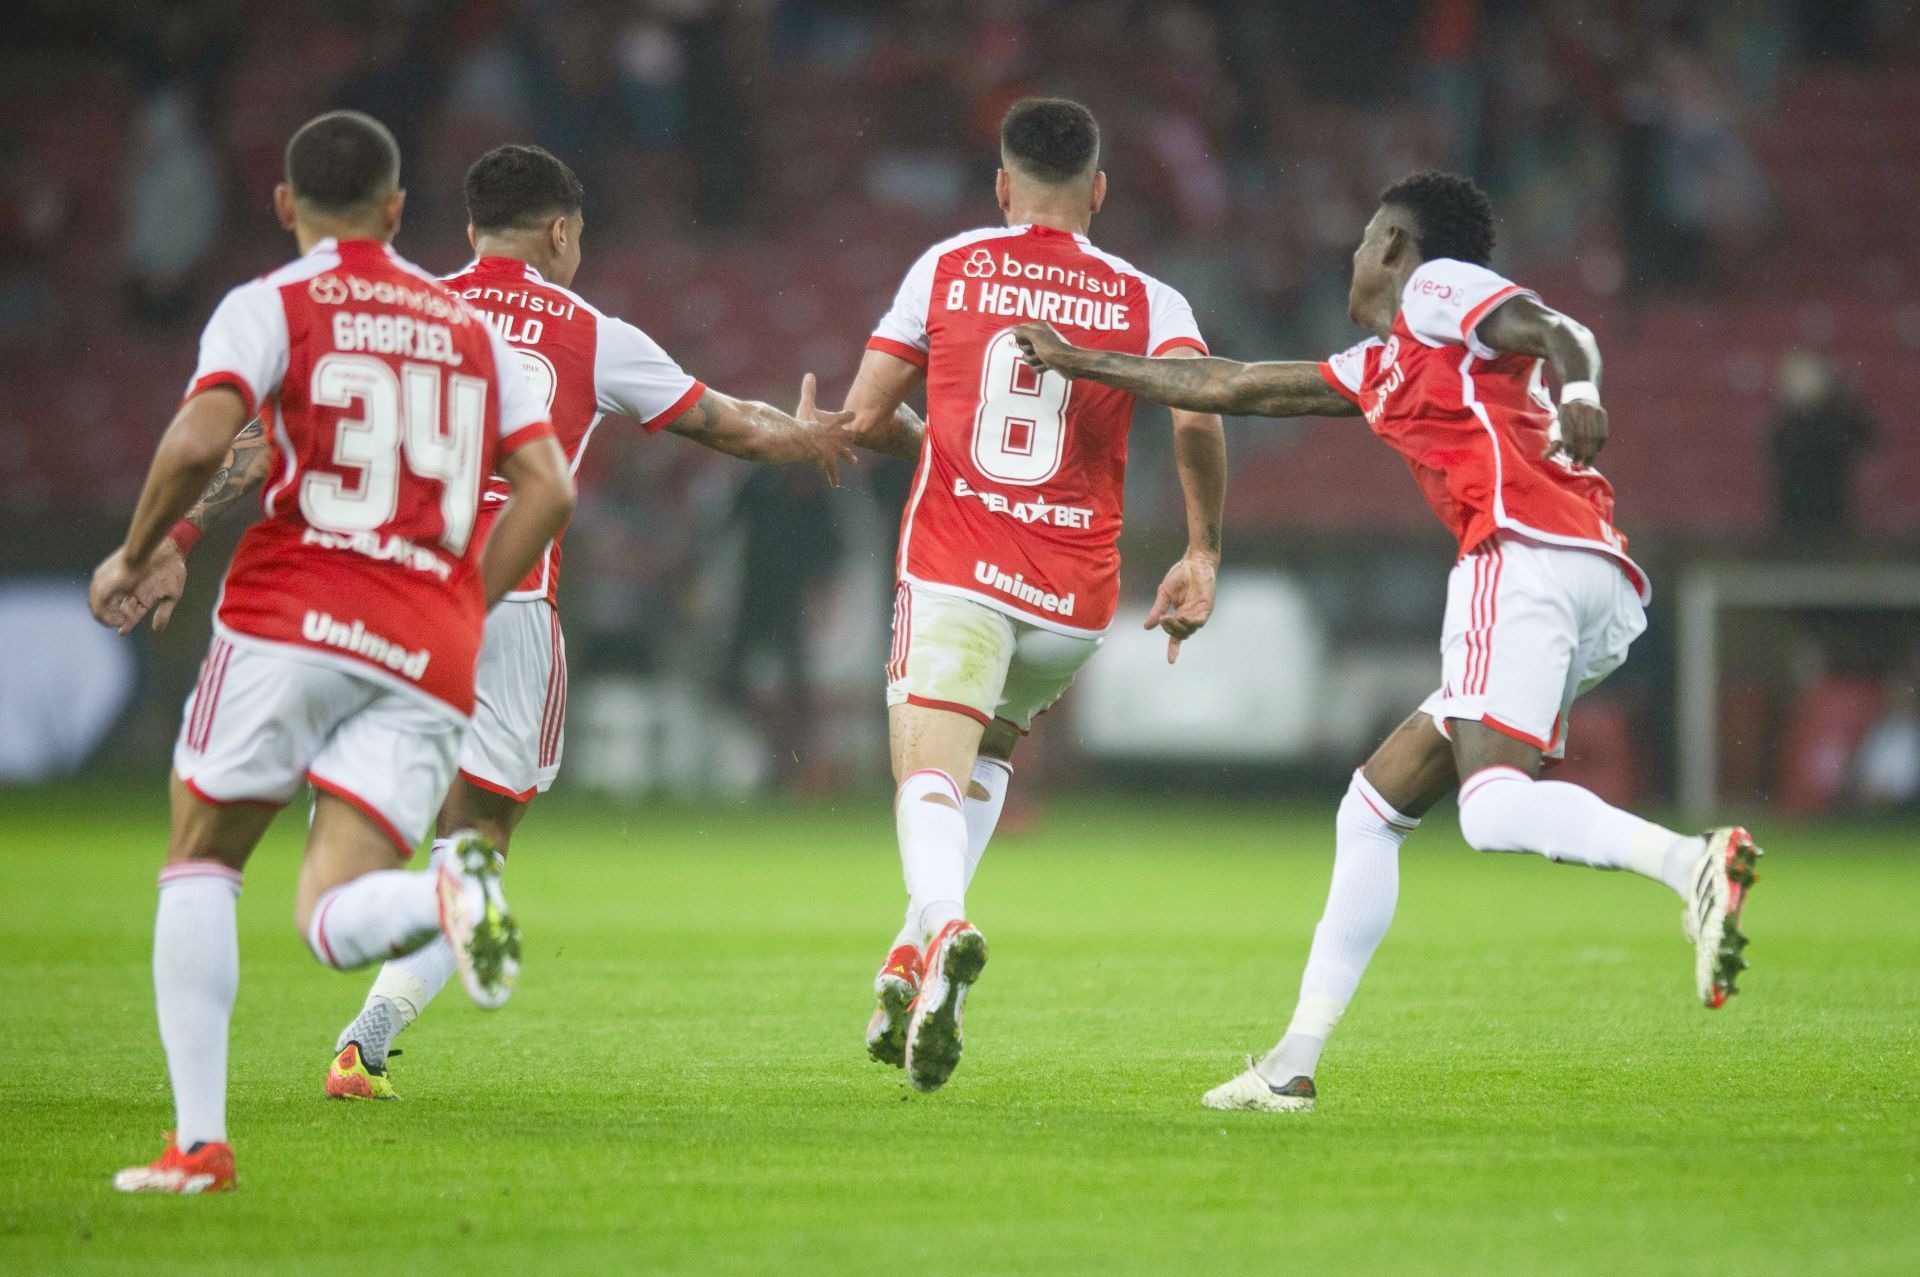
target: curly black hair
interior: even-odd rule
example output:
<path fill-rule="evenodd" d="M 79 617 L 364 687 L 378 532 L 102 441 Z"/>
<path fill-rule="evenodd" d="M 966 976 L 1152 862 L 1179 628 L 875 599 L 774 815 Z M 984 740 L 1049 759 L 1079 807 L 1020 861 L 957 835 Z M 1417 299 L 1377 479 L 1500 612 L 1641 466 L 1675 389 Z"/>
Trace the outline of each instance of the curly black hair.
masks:
<path fill-rule="evenodd" d="M 1413 213 L 1419 228 L 1416 243 L 1423 260 L 1450 258 L 1485 267 L 1490 265 L 1495 241 L 1493 210 L 1488 196 L 1470 178 L 1434 169 L 1414 173 L 1389 186 L 1380 196 L 1380 204 L 1401 207 Z"/>

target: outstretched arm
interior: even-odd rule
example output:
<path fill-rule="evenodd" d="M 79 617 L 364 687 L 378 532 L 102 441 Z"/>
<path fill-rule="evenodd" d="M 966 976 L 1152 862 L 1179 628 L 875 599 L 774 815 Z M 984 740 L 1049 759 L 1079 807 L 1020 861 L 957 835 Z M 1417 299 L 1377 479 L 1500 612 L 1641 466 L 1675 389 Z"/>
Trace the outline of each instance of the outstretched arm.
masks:
<path fill-rule="evenodd" d="M 146 610 L 135 602 L 136 593 L 169 529 L 184 516 L 230 456 L 248 417 L 246 403 L 230 386 L 218 385 L 191 396 L 177 412 L 158 446 L 124 543 L 95 570 L 88 599 L 95 618 L 126 633 Z"/>
<path fill-rule="evenodd" d="M 767 463 L 808 462 L 820 466 L 834 486 L 839 486 L 838 464 L 858 461 L 851 449 L 853 414 L 821 412 L 815 404 L 815 380 L 810 373 L 803 380 L 799 407 L 793 416 L 763 402 L 739 400 L 710 389 L 665 429 L 728 455 Z"/>
<path fill-rule="evenodd" d="M 1561 386 L 1560 439 L 1550 451 L 1560 451 L 1577 467 L 1592 463 L 1608 440 L 1608 418 L 1598 395 L 1603 362 L 1592 334 L 1584 325 L 1529 296 L 1515 295 L 1485 316 L 1475 331 L 1480 341 L 1497 352 L 1528 355 L 1549 361 Z"/>
<path fill-rule="evenodd" d="M 1180 358 L 1177 351 L 1165 357 L 1151 358 L 1077 347 L 1065 341 L 1049 324 L 1036 323 L 1019 325 L 1014 332 L 1030 367 L 1052 369 L 1070 378 L 1092 380 L 1174 408 L 1223 415 L 1279 417 L 1360 415 L 1359 407 L 1327 384 L 1315 362 L 1269 362 L 1246 364 L 1214 357 Z"/>
<path fill-rule="evenodd" d="M 1177 409 L 1172 411 L 1175 459 L 1186 505 L 1188 540 L 1186 552 L 1164 577 L 1144 628 L 1160 627 L 1169 635 L 1168 662 L 1176 661 L 1180 645 L 1209 621 L 1214 605 L 1216 577 L 1221 555 L 1221 531 L 1226 483 L 1226 455 L 1223 424 L 1218 415 Z M 1198 362 L 1201 357 L 1188 347 L 1167 356 L 1171 360 Z"/>

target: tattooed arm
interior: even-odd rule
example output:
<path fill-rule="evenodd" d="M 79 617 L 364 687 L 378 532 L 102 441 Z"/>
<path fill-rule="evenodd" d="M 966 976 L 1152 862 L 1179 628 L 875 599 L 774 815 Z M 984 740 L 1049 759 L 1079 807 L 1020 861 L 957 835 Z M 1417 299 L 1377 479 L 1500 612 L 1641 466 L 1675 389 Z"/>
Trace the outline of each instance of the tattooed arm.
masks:
<path fill-rule="evenodd" d="M 743 459 L 773 463 L 804 461 L 820 466 L 834 486 L 838 486 L 838 464 L 857 460 L 850 447 L 852 414 L 822 412 L 815 403 L 815 378 L 809 373 L 803 379 L 800 401 L 793 417 L 765 403 L 738 400 L 708 388 L 690 408 L 665 428 L 720 452 Z"/>
<path fill-rule="evenodd" d="M 256 416 L 243 427 L 216 473 L 183 520 L 201 533 L 263 485 L 271 469 L 272 449 L 266 436 L 263 419 Z"/>
<path fill-rule="evenodd" d="M 261 418 L 256 417 L 247 422 L 234 439 L 221 464 L 185 516 L 157 546 L 123 607 L 118 632 L 125 636 L 150 612 L 154 630 L 165 630 L 185 587 L 187 576 L 185 558 L 202 532 L 264 485 L 272 466 L 272 449 Z"/>
<path fill-rule="evenodd" d="M 862 445 L 877 453 L 910 462 L 918 462 L 925 439 L 926 423 L 910 406 L 903 403 L 896 406 L 891 417 L 882 418 L 868 429 L 860 441 Z"/>
<path fill-rule="evenodd" d="M 1237 416 L 1291 417 L 1300 416 L 1358 416 L 1361 409 L 1326 383 L 1315 362 L 1267 362 L 1247 364 L 1214 357 L 1152 358 L 1074 347 L 1046 324 L 1022 324 L 1014 331 L 1029 366 L 1050 368 L 1070 378 L 1092 380 L 1178 409 Z"/>

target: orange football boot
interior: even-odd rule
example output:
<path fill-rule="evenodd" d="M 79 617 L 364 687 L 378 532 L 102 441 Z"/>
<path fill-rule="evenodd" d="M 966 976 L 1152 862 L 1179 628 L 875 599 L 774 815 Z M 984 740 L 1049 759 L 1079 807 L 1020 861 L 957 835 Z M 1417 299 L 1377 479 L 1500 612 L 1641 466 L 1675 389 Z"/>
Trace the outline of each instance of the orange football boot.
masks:
<path fill-rule="evenodd" d="M 164 1193 L 184 1195 L 233 1191 L 237 1187 L 233 1150 L 227 1142 L 206 1142 L 189 1152 L 180 1151 L 170 1131 L 167 1146 L 160 1158 L 149 1165 L 127 1168 L 114 1176 L 114 1189 L 128 1193 Z"/>

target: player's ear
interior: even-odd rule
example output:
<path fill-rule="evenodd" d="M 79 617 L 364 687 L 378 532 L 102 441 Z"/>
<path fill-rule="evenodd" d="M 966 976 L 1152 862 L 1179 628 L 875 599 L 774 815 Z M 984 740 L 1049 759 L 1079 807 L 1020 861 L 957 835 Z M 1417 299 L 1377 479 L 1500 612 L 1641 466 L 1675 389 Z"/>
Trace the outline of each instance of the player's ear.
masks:
<path fill-rule="evenodd" d="M 568 239 L 569 231 L 568 218 L 564 213 L 555 217 L 549 228 L 550 247 L 556 254 L 563 253 Z"/>
<path fill-rule="evenodd" d="M 1382 264 L 1391 266 L 1399 265 L 1415 254 L 1416 247 L 1410 234 L 1403 227 L 1393 226 L 1387 229 L 1382 252 Z"/>
<path fill-rule="evenodd" d="M 470 248 L 478 255 L 477 238 L 477 229 L 470 221 L 467 226 L 467 236 Z"/>
<path fill-rule="evenodd" d="M 295 225 L 295 204 L 292 189 L 288 183 L 280 182 L 275 185 L 273 193 L 273 203 L 276 216 L 283 228 L 287 230 L 293 230 Z"/>
<path fill-rule="evenodd" d="M 1103 170 L 1095 172 L 1091 185 L 1091 198 L 1090 211 L 1097 214 L 1100 210 L 1106 197 L 1108 187 L 1107 176 Z"/>
<path fill-rule="evenodd" d="M 384 212 L 385 234 L 389 240 L 397 234 L 401 224 L 406 193 L 405 189 L 398 189 L 388 198 Z"/>
<path fill-rule="evenodd" d="M 995 186 L 997 204 L 1003 213 L 1010 211 L 1011 195 L 1011 182 L 1009 172 L 1003 167 L 997 170 Z"/>

